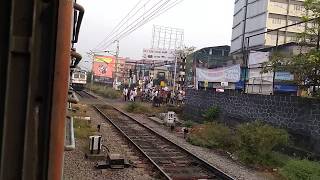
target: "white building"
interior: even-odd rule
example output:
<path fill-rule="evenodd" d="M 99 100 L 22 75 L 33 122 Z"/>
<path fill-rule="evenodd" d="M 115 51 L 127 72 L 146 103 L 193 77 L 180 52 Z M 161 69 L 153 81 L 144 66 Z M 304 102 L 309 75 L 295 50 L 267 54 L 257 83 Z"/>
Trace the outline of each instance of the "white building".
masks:
<path fill-rule="evenodd" d="M 235 0 L 234 16 L 233 25 L 231 48 L 231 53 L 235 54 L 242 51 L 244 37 L 247 37 L 256 34 L 264 32 L 268 30 L 276 29 L 284 26 L 293 24 L 301 21 L 301 17 L 306 14 L 303 4 L 304 0 Z M 274 31 L 267 34 L 263 34 L 250 38 L 250 43 L 249 47 L 254 48 L 262 48 L 270 46 L 275 46 L 277 39 L 277 32 Z M 305 23 L 300 25 L 294 26 L 282 29 L 279 32 L 279 36 L 278 43 L 282 44 L 295 41 L 297 33 L 301 32 L 305 30 Z"/>

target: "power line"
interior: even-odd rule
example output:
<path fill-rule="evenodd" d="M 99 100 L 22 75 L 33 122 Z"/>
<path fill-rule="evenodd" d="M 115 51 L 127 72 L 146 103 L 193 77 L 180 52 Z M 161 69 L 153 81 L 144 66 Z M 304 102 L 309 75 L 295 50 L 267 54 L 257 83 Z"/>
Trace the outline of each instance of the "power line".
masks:
<path fill-rule="evenodd" d="M 185 0 L 177 0 L 173 2 L 166 6 L 161 6 L 161 7 L 149 14 L 153 14 L 150 16 L 146 18 L 148 19 L 144 19 L 139 22 L 134 26 L 132 28 L 121 34 L 119 33 L 118 35 L 120 36 L 116 39 L 121 39 L 132 33 L 134 31 L 145 24 L 157 17 L 166 12 L 177 5 L 184 1 Z M 110 43 L 106 45 L 105 48 L 109 47 L 112 43 Z M 164 4 L 166 5 L 168 3 Z"/>
<path fill-rule="evenodd" d="M 133 17 L 146 5 L 152 0 L 149 0 L 141 7 L 132 15 L 128 19 L 128 17 L 138 6 L 143 0 L 140 0 L 131 10 L 122 20 L 118 23 L 106 37 L 107 38 L 105 38 L 97 45 L 95 49 L 99 47 L 104 41 L 108 40 L 112 35 L 118 31 Z M 124 23 L 125 18 L 126 20 Z"/>
<path fill-rule="evenodd" d="M 118 39 L 121 39 L 127 36 L 137 29 L 140 28 L 140 27 L 154 19 L 160 15 L 164 13 L 173 7 L 179 3 L 177 3 L 174 5 L 170 4 L 173 6 L 166 6 L 169 8 L 162 8 L 164 9 L 161 13 L 160 10 L 161 12 L 161 8 L 158 12 L 155 13 L 150 17 L 142 22 L 143 23 L 139 25 L 132 28 L 128 31 L 120 36 Z M 184 0 L 180 0 L 181 3 Z M 158 13 L 159 11 L 160 13 Z"/>
<path fill-rule="evenodd" d="M 120 35 L 132 26 L 135 26 L 141 22 L 140 18 L 144 18 L 144 17 L 147 13 L 147 17 L 148 16 L 154 12 L 154 11 L 150 13 L 149 12 L 151 11 L 161 3 L 163 4 L 159 5 L 161 6 L 168 3 L 171 0 L 167 0 L 163 3 L 161 2 L 163 1 L 165 0 L 161 0 L 159 1 L 153 5 L 150 9 L 145 12 L 139 17 L 125 28 L 119 33 L 115 35 L 111 38 L 105 43 L 101 46 L 99 47 L 106 48 L 105 45 L 110 45 L 113 40 L 118 38 L 116 37 Z M 140 22 L 136 22 L 138 21 L 140 20 Z M 143 19 L 142 20 L 143 22 Z"/>

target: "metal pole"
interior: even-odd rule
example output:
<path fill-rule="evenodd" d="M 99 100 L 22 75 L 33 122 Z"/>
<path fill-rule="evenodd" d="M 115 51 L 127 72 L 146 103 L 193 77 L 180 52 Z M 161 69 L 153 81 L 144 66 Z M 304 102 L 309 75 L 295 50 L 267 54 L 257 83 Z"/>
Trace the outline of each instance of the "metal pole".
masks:
<path fill-rule="evenodd" d="M 249 47 L 250 39 L 250 37 L 245 38 L 247 39 L 247 45 L 246 47 L 244 43 L 243 53 L 243 57 L 245 66 L 244 79 L 244 85 L 243 90 L 244 88 L 244 93 L 246 93 L 246 80 L 248 79 L 246 79 L 248 72 L 247 73 L 248 69 L 248 52 L 247 48 Z"/>
<path fill-rule="evenodd" d="M 91 82 L 90 91 L 92 91 L 93 83 L 93 70 L 91 73 Z"/>
<path fill-rule="evenodd" d="M 320 28 L 319 19 L 318 21 L 318 28 L 317 43 L 317 51 L 319 51 L 320 41 Z M 313 94 L 316 90 L 316 85 L 318 85 L 318 84 L 316 81 L 313 86 Z M 318 73 L 316 68 L 315 71 L 315 75 L 319 74 Z"/>
<path fill-rule="evenodd" d="M 62 179 L 63 175 L 63 162 L 64 150 L 65 128 L 66 109 L 67 101 L 68 84 L 67 84 L 69 76 L 69 66 L 71 43 L 72 38 L 70 33 L 64 33 L 67 32 L 71 32 L 72 30 L 70 25 L 72 24 L 73 6 L 73 2 L 68 0 L 60 0 L 59 2 L 57 31 L 56 52 L 54 74 L 54 78 L 52 84 L 51 121 L 50 124 L 50 137 L 48 137 L 49 147 L 49 158 L 47 168 L 47 176 L 43 178 L 46 179 L 53 180 L 58 179 Z M 36 114 L 33 118 L 37 118 Z"/>
<path fill-rule="evenodd" d="M 243 29 L 242 44 L 242 51 L 244 51 L 245 47 L 245 41 L 246 27 L 247 14 L 248 6 L 248 0 L 246 0 L 245 6 L 244 19 Z"/>
<path fill-rule="evenodd" d="M 174 73 L 173 86 L 173 90 L 175 90 L 176 84 L 176 78 L 177 64 L 177 56 L 176 54 L 175 60 Z"/>
<path fill-rule="evenodd" d="M 272 89 L 272 94 L 274 95 L 275 80 L 275 76 L 276 74 L 275 70 L 273 70 L 273 74 Z M 277 53 L 279 42 L 279 30 L 277 30 L 277 34 L 276 45 L 276 51 Z"/>
<path fill-rule="evenodd" d="M 94 74 L 94 64 L 95 54 L 93 54 L 92 59 L 91 67 L 92 65 L 91 70 L 91 82 L 90 85 L 91 83 L 90 87 L 90 91 L 92 91 L 93 84 Z"/>
<path fill-rule="evenodd" d="M 320 28 L 319 21 L 318 23 L 318 30 L 317 43 L 317 52 L 319 50 L 320 42 L 320 31 L 319 33 Z"/>
<path fill-rule="evenodd" d="M 115 42 L 117 42 L 116 56 L 114 57 L 116 58 L 115 61 L 116 61 L 115 64 L 115 87 L 117 90 L 118 86 L 118 64 L 119 50 L 119 40 L 115 40 Z"/>
<path fill-rule="evenodd" d="M 279 30 L 277 30 L 277 34 L 276 43 L 276 50 L 277 50 L 279 43 Z"/>

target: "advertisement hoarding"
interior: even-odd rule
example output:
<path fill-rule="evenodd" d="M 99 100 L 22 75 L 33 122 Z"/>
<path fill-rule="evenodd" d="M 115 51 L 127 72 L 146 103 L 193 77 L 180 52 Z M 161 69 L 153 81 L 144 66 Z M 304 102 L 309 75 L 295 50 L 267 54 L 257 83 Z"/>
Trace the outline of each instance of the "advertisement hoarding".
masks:
<path fill-rule="evenodd" d="M 115 58 L 112 56 L 95 56 L 94 59 L 95 57 L 92 68 L 93 74 L 94 76 L 108 78 L 113 78 L 113 73 L 115 69 Z"/>
<path fill-rule="evenodd" d="M 231 66 L 219 68 L 211 69 L 206 69 L 196 68 L 196 75 L 197 81 L 219 82 L 238 82 L 240 79 L 240 65 L 235 65 Z"/>
<path fill-rule="evenodd" d="M 174 61 L 175 59 L 175 50 L 165 49 L 143 49 L 143 58 L 144 60 L 161 61 Z"/>

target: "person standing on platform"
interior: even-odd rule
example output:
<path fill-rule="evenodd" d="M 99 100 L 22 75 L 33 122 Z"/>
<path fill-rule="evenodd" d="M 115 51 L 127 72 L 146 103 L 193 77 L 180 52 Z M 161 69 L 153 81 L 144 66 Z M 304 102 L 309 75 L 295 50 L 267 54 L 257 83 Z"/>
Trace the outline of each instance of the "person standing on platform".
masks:
<path fill-rule="evenodd" d="M 123 90 L 124 101 L 127 101 L 128 99 L 128 89 L 125 87 Z"/>

